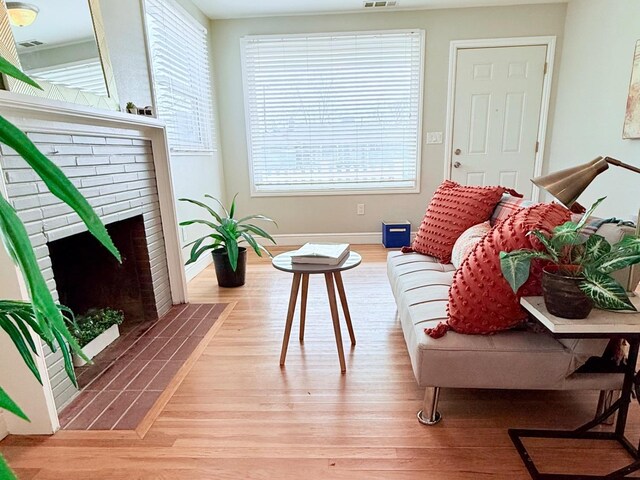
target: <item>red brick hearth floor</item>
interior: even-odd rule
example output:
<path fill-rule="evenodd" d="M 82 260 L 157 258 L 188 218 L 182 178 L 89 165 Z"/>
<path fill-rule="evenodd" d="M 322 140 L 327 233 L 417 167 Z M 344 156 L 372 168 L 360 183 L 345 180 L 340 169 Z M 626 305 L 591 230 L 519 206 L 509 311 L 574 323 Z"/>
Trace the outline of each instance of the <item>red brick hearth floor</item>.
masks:
<path fill-rule="evenodd" d="M 94 359 L 94 364 L 78 369 L 78 382 L 82 391 L 60 415 L 61 428 L 68 430 L 134 430 L 153 406 L 164 390 L 214 325 L 228 304 L 190 304 L 175 306 L 158 321 L 141 324 L 122 335 L 119 339 Z"/>

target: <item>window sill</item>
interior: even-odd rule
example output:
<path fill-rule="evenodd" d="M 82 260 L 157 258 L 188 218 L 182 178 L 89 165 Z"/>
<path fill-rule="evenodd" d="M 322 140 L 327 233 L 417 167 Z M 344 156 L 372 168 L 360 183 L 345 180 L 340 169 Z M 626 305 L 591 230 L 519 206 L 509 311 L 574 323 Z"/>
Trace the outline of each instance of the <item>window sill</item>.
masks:
<path fill-rule="evenodd" d="M 257 191 L 252 188 L 250 197 L 293 197 L 316 196 L 336 196 L 359 195 L 383 195 L 406 194 L 419 194 L 420 190 L 419 186 L 409 188 L 403 188 L 393 189 L 387 188 L 383 189 L 343 190 L 330 190 L 326 189 L 318 190 L 300 190 L 278 191 Z"/>

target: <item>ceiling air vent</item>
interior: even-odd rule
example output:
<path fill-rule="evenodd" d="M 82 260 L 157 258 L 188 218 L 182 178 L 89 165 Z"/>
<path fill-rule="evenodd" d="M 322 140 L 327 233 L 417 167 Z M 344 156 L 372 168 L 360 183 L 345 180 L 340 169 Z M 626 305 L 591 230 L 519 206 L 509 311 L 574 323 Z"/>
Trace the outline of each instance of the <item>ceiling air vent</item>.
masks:
<path fill-rule="evenodd" d="M 364 8 L 376 8 L 395 7 L 398 5 L 398 1 L 394 0 L 380 0 L 378 1 L 365 1 L 363 2 Z"/>
<path fill-rule="evenodd" d="M 44 44 L 44 43 L 37 40 L 31 40 L 27 41 L 19 42 L 19 45 L 26 48 L 39 46 Z"/>

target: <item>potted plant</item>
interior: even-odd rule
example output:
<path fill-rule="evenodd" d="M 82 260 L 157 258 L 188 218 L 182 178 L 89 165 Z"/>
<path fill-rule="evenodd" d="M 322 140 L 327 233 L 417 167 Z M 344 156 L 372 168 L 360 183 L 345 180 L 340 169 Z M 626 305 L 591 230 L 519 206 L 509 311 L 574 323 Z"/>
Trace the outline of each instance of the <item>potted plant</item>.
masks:
<path fill-rule="evenodd" d="M 120 335 L 118 326 L 122 324 L 124 317 L 123 312 L 109 308 L 102 309 L 93 309 L 71 321 L 70 332 L 77 341 L 81 348 L 85 358 L 77 354 L 73 353 L 73 362 L 74 366 L 79 367 L 85 365 L 88 359 L 92 359 L 99 353 L 116 340 Z"/>
<path fill-rule="evenodd" d="M 611 277 L 611 273 L 640 262 L 640 237 L 629 235 L 613 246 L 603 237 L 595 234 L 587 236 L 581 232 L 589 216 L 605 198 L 601 198 L 586 212 L 578 223 L 570 221 L 554 228 L 551 234 L 536 230 L 530 231 L 529 235 L 534 235 L 543 247 L 542 251 L 526 249 L 500 253 L 501 271 L 515 293 L 529 278 L 531 261 L 535 260 L 548 262 L 543 269 L 542 285 L 545 304 L 548 311 L 554 315 L 565 318 L 586 318 L 594 306 L 602 309 L 635 311 L 636 309 L 629 299 L 624 287 Z"/>
<path fill-rule="evenodd" d="M 236 287 L 244 285 L 246 268 L 246 248 L 238 244 L 244 241 L 253 249 L 258 256 L 262 256 L 262 251 L 271 256 L 268 250 L 256 241 L 254 235 L 267 239 L 275 244 L 275 240 L 263 229 L 253 224 L 247 222 L 251 220 L 261 220 L 276 223 L 272 219 L 260 214 L 249 215 L 238 219 L 234 218 L 236 207 L 235 203 L 237 195 L 236 193 L 228 211 L 219 200 L 209 195 L 204 197 L 214 200 L 222 209 L 224 215 L 219 214 L 207 204 L 196 200 L 183 198 L 178 200 L 197 205 L 207 211 L 212 218 L 208 220 L 192 220 L 181 222 L 180 226 L 186 226 L 194 224 L 202 224 L 213 230 L 208 234 L 188 244 L 192 246 L 189 259 L 186 264 L 188 265 L 198 260 L 202 254 L 212 251 L 218 285 L 222 287 Z"/>
<path fill-rule="evenodd" d="M 137 114 L 138 112 L 138 110 L 136 106 L 133 102 L 128 102 L 126 105 L 126 109 L 128 113 L 133 114 Z"/>

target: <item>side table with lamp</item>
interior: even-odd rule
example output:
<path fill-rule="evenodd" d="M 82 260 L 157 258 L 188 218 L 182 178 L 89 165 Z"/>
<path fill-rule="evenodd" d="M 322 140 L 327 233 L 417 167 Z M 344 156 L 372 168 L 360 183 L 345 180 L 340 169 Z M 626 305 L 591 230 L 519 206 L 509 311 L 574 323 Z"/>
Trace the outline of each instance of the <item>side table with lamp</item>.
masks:
<path fill-rule="evenodd" d="M 622 313 L 596 310 L 586 319 L 572 320 L 556 317 L 548 312 L 541 297 L 525 297 L 520 300 L 525 309 L 556 338 L 593 338 L 624 339 L 630 344 L 624 371 L 624 380 L 620 398 L 607 408 L 593 420 L 571 431 L 522 429 L 509 429 L 509 435 L 533 480 L 552 479 L 624 478 L 640 469 L 640 444 L 637 448 L 625 436 L 626 423 L 634 386 L 640 381 L 635 371 L 640 343 L 640 313 Z M 539 471 L 523 443 L 522 438 L 613 440 L 621 444 L 634 460 L 629 465 L 604 475 L 575 475 L 562 473 L 543 473 Z M 613 165 L 635 172 L 640 174 L 640 168 L 626 164 L 612 157 L 599 157 L 590 162 L 533 179 L 533 183 L 549 193 L 560 202 L 569 208 L 596 177 Z M 617 418 L 614 431 L 594 431 L 592 430 L 617 413 Z M 638 282 L 635 269 L 631 267 L 626 285 L 627 291 L 634 291 Z M 640 297 L 636 296 L 632 301 L 636 309 L 640 309 Z M 636 235 L 640 235 L 640 217 L 636 222 Z"/>

